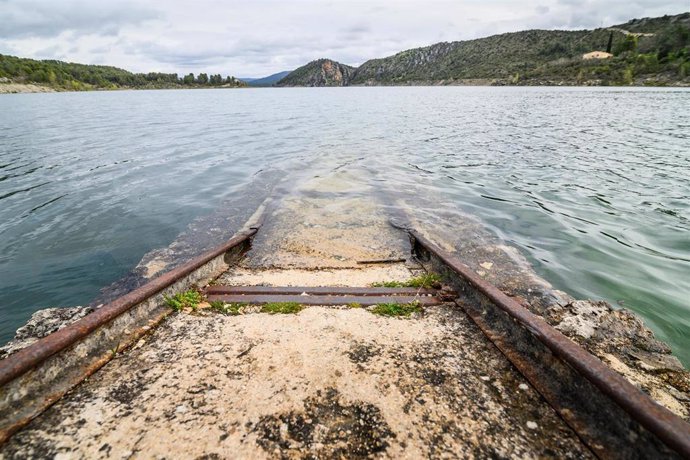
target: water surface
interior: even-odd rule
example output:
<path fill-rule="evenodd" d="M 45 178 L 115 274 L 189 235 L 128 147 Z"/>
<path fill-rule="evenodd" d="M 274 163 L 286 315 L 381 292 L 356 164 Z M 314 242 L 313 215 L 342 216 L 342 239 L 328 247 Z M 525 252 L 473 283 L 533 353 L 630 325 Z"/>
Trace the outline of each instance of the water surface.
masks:
<path fill-rule="evenodd" d="M 194 221 L 214 213 L 251 211 L 278 178 L 288 185 L 342 167 L 376 190 L 408 191 L 407 202 L 419 201 L 421 214 L 435 212 L 423 203 L 436 202 L 445 213 L 471 213 L 502 239 L 520 249 L 544 278 L 575 297 L 607 300 L 639 313 L 660 338 L 669 342 L 686 365 L 690 364 L 690 115 L 690 91 L 680 89 L 416 87 L 408 88 L 356 88 L 141 91 L 0 95 L 0 341 L 5 341 L 35 310 L 46 306 L 86 304 L 104 287 L 128 273 L 148 250 L 167 246 Z"/>

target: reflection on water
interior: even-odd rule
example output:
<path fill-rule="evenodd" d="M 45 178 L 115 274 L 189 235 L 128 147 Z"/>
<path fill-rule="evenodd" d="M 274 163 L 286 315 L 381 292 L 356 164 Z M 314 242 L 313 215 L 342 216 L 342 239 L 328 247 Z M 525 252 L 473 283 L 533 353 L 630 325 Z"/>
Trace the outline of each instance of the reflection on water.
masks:
<path fill-rule="evenodd" d="M 340 167 L 355 179 L 348 193 L 360 195 L 375 192 L 403 193 L 421 216 L 449 216 L 473 213 L 501 238 L 523 250 L 542 277 L 576 297 L 603 298 L 638 312 L 686 363 L 690 363 L 690 149 L 690 92 L 685 90 L 582 88 L 340 88 L 328 89 L 198 90 L 2 95 L 0 105 L 0 339 L 5 340 L 39 306 L 85 304 L 104 286 L 126 274 L 149 250 L 166 246 L 196 218 L 215 213 L 241 214 L 271 192 L 286 193 L 293 185 Z M 232 221 L 212 235 L 220 240 L 234 231 Z M 275 189 L 264 184 L 276 182 L 276 174 L 283 180 Z"/>

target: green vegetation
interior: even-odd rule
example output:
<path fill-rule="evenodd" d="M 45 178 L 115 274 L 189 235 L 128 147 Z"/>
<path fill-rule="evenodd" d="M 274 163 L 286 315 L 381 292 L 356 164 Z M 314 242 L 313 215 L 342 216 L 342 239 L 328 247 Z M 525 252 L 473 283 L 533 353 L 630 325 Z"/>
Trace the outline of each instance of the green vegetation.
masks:
<path fill-rule="evenodd" d="M 641 84 L 664 85 L 682 81 L 688 84 L 690 71 L 690 14 L 686 14 L 688 21 L 677 21 L 657 30 L 653 36 L 637 36 L 614 33 L 613 58 L 602 60 L 597 59 L 591 60 L 571 59 L 560 62 L 545 63 L 525 74 L 525 83 L 542 80 L 560 80 L 569 83 L 580 83 L 587 82 L 605 85 L 622 85 Z"/>
<path fill-rule="evenodd" d="M 32 83 L 50 87 L 55 89 L 79 91 L 99 89 L 137 88 L 147 89 L 199 87 L 234 87 L 247 86 L 242 82 L 231 75 L 224 78 L 219 74 L 209 76 L 203 72 L 196 79 L 192 73 L 180 79 L 176 73 L 171 74 L 154 72 L 146 73 L 133 73 L 113 66 L 90 65 L 71 63 L 53 60 L 37 60 L 22 58 L 0 54 L 0 78 L 5 78 L 15 83 Z"/>
<path fill-rule="evenodd" d="M 385 281 L 381 282 L 377 282 L 371 283 L 371 287 L 380 287 L 393 288 L 397 288 L 406 287 L 405 282 L 395 281 Z"/>
<path fill-rule="evenodd" d="M 405 303 L 407 304 L 393 303 L 379 304 L 370 310 L 372 313 L 383 316 L 394 317 L 409 317 L 412 313 L 421 312 L 422 308 L 419 303 L 415 301 L 416 302 Z"/>
<path fill-rule="evenodd" d="M 434 273 L 428 273 L 411 279 L 406 282 L 406 287 L 423 288 L 431 288 L 436 286 L 440 283 L 441 277 Z"/>
<path fill-rule="evenodd" d="M 441 279 L 439 275 L 432 273 L 428 273 L 426 274 L 412 278 L 406 281 L 388 281 L 372 283 L 371 287 L 378 287 L 401 288 L 405 287 L 420 288 L 424 288 L 428 289 L 436 286 L 440 283 Z"/>
<path fill-rule="evenodd" d="M 173 309 L 177 311 L 182 310 L 186 308 L 190 308 L 193 310 L 197 309 L 198 304 L 202 302 L 203 298 L 199 292 L 195 290 L 190 290 L 177 294 L 171 297 L 164 295 L 164 299 L 167 305 Z"/>
<path fill-rule="evenodd" d="M 351 302 L 353 303 L 349 303 L 348 306 L 350 308 L 360 308 L 363 306 L 360 303 L 356 302 Z"/>
<path fill-rule="evenodd" d="M 260 311 L 264 313 L 277 314 L 285 314 L 296 313 L 302 310 L 303 306 L 296 302 L 273 302 L 262 305 Z M 220 301 L 210 302 L 211 309 L 220 313 L 228 315 L 239 315 L 244 307 L 248 306 L 248 303 L 238 302 L 227 303 Z"/>
<path fill-rule="evenodd" d="M 286 314 L 297 313 L 303 309 L 302 305 L 296 302 L 273 302 L 271 303 L 267 303 L 262 306 L 261 312 L 265 313 L 276 314 Z"/>
<path fill-rule="evenodd" d="M 438 43 L 427 47 L 407 50 L 386 58 L 369 60 L 356 69 L 350 67 L 340 80 L 324 78 L 324 62 L 331 66 L 348 67 L 328 60 L 314 61 L 296 70 L 279 82 L 277 86 L 333 86 L 358 85 L 451 84 L 470 80 L 500 85 L 579 84 L 583 85 L 674 84 L 680 82 L 690 85 L 690 12 L 679 15 L 640 19 L 609 28 L 569 31 L 533 30 L 502 34 L 474 40 Z M 585 53 L 605 50 L 612 32 L 613 58 L 582 60 Z"/>
<path fill-rule="evenodd" d="M 226 303 L 222 301 L 211 301 L 210 304 L 211 309 L 220 313 L 228 315 L 240 315 L 240 309 L 246 306 L 248 303 L 240 303 L 236 302 Z"/>

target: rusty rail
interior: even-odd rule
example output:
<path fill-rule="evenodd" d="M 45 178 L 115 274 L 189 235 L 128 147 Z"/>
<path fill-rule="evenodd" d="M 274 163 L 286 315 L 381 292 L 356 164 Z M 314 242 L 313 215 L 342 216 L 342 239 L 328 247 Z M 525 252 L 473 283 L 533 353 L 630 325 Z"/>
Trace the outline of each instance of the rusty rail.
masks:
<path fill-rule="evenodd" d="M 506 356 L 554 408 L 596 455 L 602 458 L 615 458 L 673 457 L 690 458 L 690 424 L 658 404 L 616 372 L 514 300 L 480 277 L 464 264 L 414 231 L 410 231 L 413 250 L 421 262 L 442 273 L 469 302 L 458 302 L 485 334 Z"/>
<path fill-rule="evenodd" d="M 438 293 L 436 289 L 416 288 L 398 288 L 376 287 L 335 287 L 327 286 L 323 287 L 291 286 L 278 287 L 274 286 L 233 286 L 215 285 L 207 287 L 203 290 L 206 295 L 295 295 L 306 294 L 312 296 L 318 295 L 335 296 L 397 296 L 401 295 L 412 296 L 421 296 L 434 295 Z"/>
<path fill-rule="evenodd" d="M 73 387 L 110 360 L 113 354 L 108 351 L 131 343 L 146 332 L 150 326 L 163 319 L 169 311 L 158 297 L 167 291 L 181 289 L 181 285 L 203 277 L 202 272 L 227 266 L 248 249 L 252 238 L 258 230 L 258 225 L 229 240 L 225 243 L 179 266 L 125 295 L 120 297 L 70 325 L 45 337 L 0 361 L 0 444 Z"/>
<path fill-rule="evenodd" d="M 303 305 L 336 306 L 352 304 L 358 304 L 361 306 L 371 306 L 380 304 L 395 303 L 409 303 L 416 302 L 425 306 L 437 305 L 443 303 L 443 300 L 433 296 L 409 296 L 405 295 L 385 296 L 356 296 L 340 295 L 336 296 L 330 295 L 272 295 L 251 294 L 243 295 L 219 294 L 208 294 L 208 301 L 221 301 L 227 303 L 242 303 L 254 305 L 261 305 L 272 303 L 293 302 Z"/>

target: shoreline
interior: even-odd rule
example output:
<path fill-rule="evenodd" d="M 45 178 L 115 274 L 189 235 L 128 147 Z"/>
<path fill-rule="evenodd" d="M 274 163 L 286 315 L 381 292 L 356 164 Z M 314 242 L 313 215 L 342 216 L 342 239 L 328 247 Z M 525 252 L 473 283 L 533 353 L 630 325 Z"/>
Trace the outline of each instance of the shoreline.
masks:
<path fill-rule="evenodd" d="M 345 88 L 350 87 L 354 88 L 389 87 L 553 87 L 576 88 L 669 88 L 673 89 L 684 88 L 690 88 L 690 83 L 676 82 L 659 84 L 641 83 L 629 85 L 604 85 L 594 82 L 585 82 L 581 84 L 574 84 L 570 82 L 552 81 L 540 81 L 514 84 L 490 79 L 468 79 L 449 82 L 410 82 L 402 84 L 394 84 L 378 83 L 336 86 L 270 86 L 216 87 L 181 87 L 143 88 L 126 87 L 114 88 L 96 88 L 84 90 L 74 90 L 58 88 L 30 83 L 0 83 L 0 94 L 74 93 L 99 92 L 162 90 L 186 90 L 209 89 L 270 89 L 293 88 Z"/>
<path fill-rule="evenodd" d="M 97 92 L 135 91 L 144 90 L 184 90 L 207 89 L 244 89 L 248 87 L 234 86 L 182 87 L 167 87 L 155 88 L 151 87 L 141 88 L 129 87 L 107 88 L 96 88 L 81 90 L 75 90 L 60 88 L 56 88 L 48 86 L 31 83 L 0 83 L 0 94 L 25 94 L 48 93 L 74 93 Z"/>

